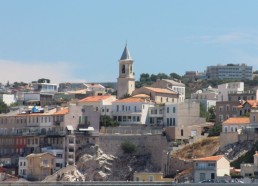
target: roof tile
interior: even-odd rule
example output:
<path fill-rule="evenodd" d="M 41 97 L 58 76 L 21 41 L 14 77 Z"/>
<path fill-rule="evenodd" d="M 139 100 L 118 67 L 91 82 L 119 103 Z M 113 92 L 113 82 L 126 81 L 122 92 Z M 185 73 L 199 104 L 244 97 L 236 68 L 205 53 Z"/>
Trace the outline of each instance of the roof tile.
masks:
<path fill-rule="evenodd" d="M 249 124 L 250 122 L 250 118 L 248 117 L 230 117 L 232 118 L 229 118 L 225 121 L 222 123 L 226 125 L 239 124 Z"/>
<path fill-rule="evenodd" d="M 214 156 L 199 158 L 193 160 L 195 161 L 217 161 L 223 157 L 225 156 L 223 155 L 216 155 L 218 156 Z"/>

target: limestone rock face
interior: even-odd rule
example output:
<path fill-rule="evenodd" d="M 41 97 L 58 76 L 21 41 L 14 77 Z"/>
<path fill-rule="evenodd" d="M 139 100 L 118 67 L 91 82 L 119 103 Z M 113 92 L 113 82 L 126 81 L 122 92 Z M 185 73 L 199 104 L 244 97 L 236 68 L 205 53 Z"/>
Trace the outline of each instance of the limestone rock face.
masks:
<path fill-rule="evenodd" d="M 92 145 L 93 146 L 89 146 L 85 147 L 78 152 L 77 151 L 76 166 L 68 166 L 61 169 L 57 172 L 52 175 L 47 177 L 44 181 L 66 181 L 70 182 L 77 181 L 125 181 L 133 179 L 133 173 L 136 171 L 157 171 L 150 162 L 151 154 L 132 155 L 134 154 L 122 154 L 117 157 L 110 155 L 106 154 L 100 149 L 96 146 Z"/>
<path fill-rule="evenodd" d="M 95 151 L 93 151 L 89 152 L 87 152 L 92 154 L 87 154 L 87 153 L 82 155 L 77 162 L 77 167 L 80 172 L 85 176 L 85 180 L 88 181 L 107 181 L 112 172 L 112 165 L 115 158 L 116 160 L 116 157 L 103 153 L 103 151 L 98 148 L 97 149 L 95 145 L 94 147 L 90 147 L 95 149 Z"/>

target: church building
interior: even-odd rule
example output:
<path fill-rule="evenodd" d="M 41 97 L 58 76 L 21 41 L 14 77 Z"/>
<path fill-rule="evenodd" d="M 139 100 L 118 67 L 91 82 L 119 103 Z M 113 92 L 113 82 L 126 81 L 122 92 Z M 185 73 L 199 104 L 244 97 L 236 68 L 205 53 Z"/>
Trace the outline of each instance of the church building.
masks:
<path fill-rule="evenodd" d="M 119 76 L 117 79 L 117 98 L 120 99 L 126 97 L 124 96 L 132 95 L 132 93 L 135 89 L 135 82 L 133 66 L 133 60 L 130 55 L 129 51 L 126 44 L 125 48 L 119 61 Z"/>

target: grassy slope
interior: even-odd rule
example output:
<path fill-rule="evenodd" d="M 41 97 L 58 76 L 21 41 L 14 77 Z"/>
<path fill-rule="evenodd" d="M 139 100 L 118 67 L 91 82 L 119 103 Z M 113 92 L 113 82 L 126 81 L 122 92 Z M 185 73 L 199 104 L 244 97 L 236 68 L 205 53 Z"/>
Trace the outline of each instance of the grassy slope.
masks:
<path fill-rule="evenodd" d="M 216 137 L 209 137 L 199 141 L 192 144 L 190 144 L 179 150 L 175 152 L 172 156 L 180 159 L 184 159 L 189 160 L 195 158 L 199 158 L 208 156 L 212 156 L 213 154 L 217 152 L 220 146 L 219 141 L 219 136 L 214 136 Z"/>

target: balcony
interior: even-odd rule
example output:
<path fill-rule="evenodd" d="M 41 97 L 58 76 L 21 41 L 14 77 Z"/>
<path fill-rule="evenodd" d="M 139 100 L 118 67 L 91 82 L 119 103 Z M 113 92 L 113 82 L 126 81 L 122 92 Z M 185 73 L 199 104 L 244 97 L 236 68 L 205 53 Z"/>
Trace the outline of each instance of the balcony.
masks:
<path fill-rule="evenodd" d="M 60 123 L 62 122 L 58 121 L 54 121 L 53 123 L 55 124 L 53 125 L 60 126 Z"/>
<path fill-rule="evenodd" d="M 216 170 L 216 167 L 202 166 L 197 166 L 196 165 L 195 170 Z"/>
<path fill-rule="evenodd" d="M 66 131 L 47 131 L 45 135 L 50 136 L 65 136 L 66 135 Z"/>
<path fill-rule="evenodd" d="M 68 143 L 68 147 L 72 147 L 72 148 L 76 145 L 73 143 Z"/>

